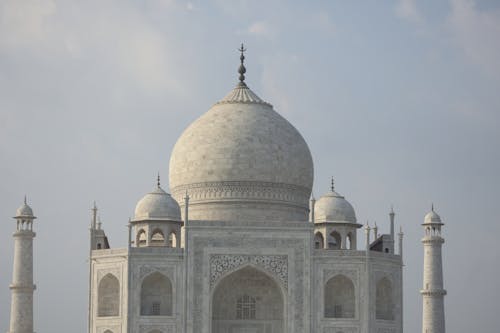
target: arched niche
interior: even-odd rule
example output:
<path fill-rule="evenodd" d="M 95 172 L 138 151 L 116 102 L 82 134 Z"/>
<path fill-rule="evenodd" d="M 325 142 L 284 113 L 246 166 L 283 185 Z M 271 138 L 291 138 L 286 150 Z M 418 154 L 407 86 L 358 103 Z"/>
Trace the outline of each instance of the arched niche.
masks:
<path fill-rule="evenodd" d="M 161 229 L 155 229 L 152 234 L 150 244 L 152 246 L 164 246 L 166 245 L 165 241 L 165 237 Z"/>
<path fill-rule="evenodd" d="M 136 240 L 136 246 L 139 247 L 143 247 L 147 246 L 147 237 L 146 232 L 144 229 L 140 229 L 137 233 Z"/>
<path fill-rule="evenodd" d="M 394 320 L 394 316 L 393 309 L 394 305 L 393 300 L 393 290 L 391 281 L 386 277 L 384 277 L 377 282 L 376 287 L 376 319 L 389 320 Z"/>
<path fill-rule="evenodd" d="M 355 318 L 355 289 L 354 284 L 351 279 L 343 275 L 336 275 L 327 281 L 324 292 L 324 314 L 325 318 Z"/>
<path fill-rule="evenodd" d="M 267 274 L 251 266 L 246 266 L 224 277 L 216 286 L 212 296 L 212 332 L 262 332 L 285 333 L 284 309 L 285 309 L 283 294 L 277 282 Z M 237 326 L 237 331 L 230 330 Z"/>
<path fill-rule="evenodd" d="M 323 249 L 324 247 L 324 239 L 322 234 L 319 231 L 315 233 L 314 239 L 314 245 L 315 249 Z"/>
<path fill-rule="evenodd" d="M 100 317 L 119 316 L 120 294 L 120 284 L 118 280 L 113 274 L 109 273 L 100 280 L 98 288 L 98 316 Z"/>
<path fill-rule="evenodd" d="M 332 231 L 329 236 L 330 236 L 328 242 L 328 247 L 329 249 L 340 250 L 341 248 L 341 235 L 336 231 Z"/>
<path fill-rule="evenodd" d="M 169 235 L 168 241 L 168 245 L 171 247 L 178 247 L 177 239 L 177 235 L 176 235 L 175 231 L 172 231 Z"/>
<path fill-rule="evenodd" d="M 173 291 L 172 284 L 169 278 L 159 272 L 155 272 L 147 276 L 143 281 L 141 285 L 141 305 L 140 312 L 141 316 L 172 316 L 173 298 Z"/>

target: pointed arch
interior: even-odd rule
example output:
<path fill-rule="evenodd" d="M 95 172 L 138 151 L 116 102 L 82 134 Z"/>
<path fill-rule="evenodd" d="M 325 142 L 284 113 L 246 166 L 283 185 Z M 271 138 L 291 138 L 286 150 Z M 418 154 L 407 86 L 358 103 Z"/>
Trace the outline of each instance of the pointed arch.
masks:
<path fill-rule="evenodd" d="M 341 235 L 335 230 L 330 233 L 328 243 L 328 247 L 329 249 L 340 250 L 341 248 Z"/>
<path fill-rule="evenodd" d="M 150 243 L 151 246 L 164 246 L 166 245 L 165 240 L 165 238 L 162 230 L 158 228 L 152 232 Z"/>
<path fill-rule="evenodd" d="M 323 249 L 324 247 L 324 238 L 321 232 L 317 231 L 314 237 L 314 248 L 317 249 Z"/>
<path fill-rule="evenodd" d="M 168 245 L 171 247 L 178 247 L 177 235 L 175 231 L 173 231 L 169 234 L 168 241 Z"/>
<path fill-rule="evenodd" d="M 146 232 L 144 229 L 140 229 L 137 233 L 136 240 L 136 246 L 139 247 L 143 247 L 147 246 L 147 237 Z"/>
<path fill-rule="evenodd" d="M 141 303 L 140 314 L 143 316 L 172 316 L 173 300 L 173 290 L 171 281 L 168 277 L 158 272 L 154 272 L 143 279 L 141 286 Z"/>
<path fill-rule="evenodd" d="M 237 327 L 242 329 L 255 330 L 256 327 L 261 327 L 266 326 L 270 332 L 281 333 L 285 333 L 285 320 L 284 315 L 285 304 L 283 292 L 279 284 L 271 276 L 251 265 L 247 265 L 232 272 L 222 278 L 216 285 L 212 294 L 211 304 L 212 316 L 212 332 L 225 332 L 232 327 Z"/>
<path fill-rule="evenodd" d="M 100 317 L 119 316 L 120 298 L 120 283 L 117 277 L 110 273 L 109 273 L 100 280 L 98 287 L 98 316 Z"/>
<path fill-rule="evenodd" d="M 354 284 L 351 279 L 341 274 L 339 274 L 329 279 L 325 285 L 324 298 L 324 314 L 325 318 L 355 318 L 355 289 Z"/>
<path fill-rule="evenodd" d="M 389 320 L 394 320 L 394 316 L 393 309 L 394 306 L 393 301 L 393 290 L 391 281 L 387 277 L 383 277 L 377 282 L 376 287 L 376 319 Z"/>

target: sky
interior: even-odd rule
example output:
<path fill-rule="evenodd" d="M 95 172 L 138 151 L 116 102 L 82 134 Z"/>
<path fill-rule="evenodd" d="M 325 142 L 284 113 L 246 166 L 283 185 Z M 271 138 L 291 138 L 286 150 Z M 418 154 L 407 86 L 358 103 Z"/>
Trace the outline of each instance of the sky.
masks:
<path fill-rule="evenodd" d="M 446 325 L 449 332 L 496 332 L 500 326 L 498 304 L 500 297 L 500 251 L 495 236 L 500 234 L 497 205 L 500 185 L 500 1 L 472 0 L 329 1 L 239 0 L 226 1 L 132 0 L 0 0 L 0 221 L 3 227 L 0 236 L 0 331 L 8 331 L 13 250 L 14 213 L 26 194 L 37 218 L 35 225 L 35 328 L 36 332 L 86 332 L 88 276 L 88 228 L 94 199 L 112 247 L 126 246 L 128 218 L 132 216 L 136 202 L 154 187 L 156 174 L 161 172 L 163 187 L 167 188 L 170 151 L 183 130 L 236 85 L 239 60 L 237 49 L 243 41 L 246 46 L 247 84 L 263 99 L 268 101 L 302 133 L 312 152 L 315 168 L 314 194 L 317 198 L 329 190 L 330 177 L 335 177 L 336 189 L 354 205 L 359 223 L 378 224 L 380 232 L 388 232 L 388 212 L 393 204 L 397 223 L 404 230 L 404 330 L 409 333 L 421 331 L 422 221 L 433 203 L 444 222 L 444 260 Z"/>

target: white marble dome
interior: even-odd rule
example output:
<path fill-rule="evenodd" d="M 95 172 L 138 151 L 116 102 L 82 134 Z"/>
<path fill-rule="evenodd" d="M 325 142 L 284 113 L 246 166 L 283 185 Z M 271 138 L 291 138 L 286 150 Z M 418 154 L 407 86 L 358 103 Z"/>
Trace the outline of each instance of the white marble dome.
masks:
<path fill-rule="evenodd" d="M 324 195 L 316 201 L 315 206 L 315 223 L 333 222 L 338 223 L 351 223 L 355 224 L 357 222 L 355 213 L 354 209 L 350 203 L 342 196 L 336 192 L 332 189 L 330 192 Z"/>
<path fill-rule="evenodd" d="M 25 201 L 16 211 L 16 217 L 31 217 L 33 216 L 33 212 L 32 208 L 28 205 L 27 206 L 26 199 Z"/>
<path fill-rule="evenodd" d="M 180 208 L 176 200 L 172 198 L 170 194 L 166 193 L 159 185 L 155 190 L 147 194 L 137 203 L 133 221 L 152 220 L 165 220 L 180 221 L 181 217 Z"/>
<path fill-rule="evenodd" d="M 188 127 L 178 140 L 173 150 L 170 161 L 170 182 L 172 195 L 182 204 L 186 190 L 190 196 L 190 218 L 202 220 L 307 220 L 308 210 L 308 200 L 311 192 L 313 180 L 313 164 L 311 154 L 305 141 L 296 128 L 274 110 L 271 105 L 263 101 L 244 84 L 240 83 L 236 88 Z"/>
<path fill-rule="evenodd" d="M 432 210 L 428 213 L 426 215 L 424 219 L 424 224 L 442 223 L 441 220 L 440 216 L 434 211 L 434 208 L 432 208 Z"/>

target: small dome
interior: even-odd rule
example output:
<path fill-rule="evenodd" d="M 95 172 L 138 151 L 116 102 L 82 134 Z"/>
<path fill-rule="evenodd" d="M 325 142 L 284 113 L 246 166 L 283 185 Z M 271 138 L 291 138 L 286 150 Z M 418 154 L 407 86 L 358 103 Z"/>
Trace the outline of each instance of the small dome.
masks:
<path fill-rule="evenodd" d="M 315 206 L 315 223 L 329 222 L 344 223 L 357 223 L 355 212 L 351 204 L 342 196 L 336 192 L 332 188 L 332 191 L 324 195 L 316 201 Z"/>
<path fill-rule="evenodd" d="M 33 211 L 31 207 L 27 204 L 26 198 L 25 197 L 24 202 L 17 210 L 16 213 L 16 217 L 33 217 Z"/>
<path fill-rule="evenodd" d="M 169 220 L 180 221 L 181 217 L 180 208 L 177 202 L 172 198 L 170 194 L 166 193 L 159 185 L 155 190 L 145 195 L 136 205 L 135 212 L 134 221 L 149 220 Z"/>
<path fill-rule="evenodd" d="M 438 223 L 442 223 L 441 220 L 440 216 L 435 212 L 433 208 L 432 209 L 429 213 L 427 213 L 424 219 L 424 224 Z"/>

